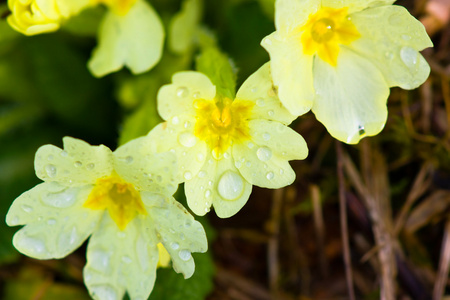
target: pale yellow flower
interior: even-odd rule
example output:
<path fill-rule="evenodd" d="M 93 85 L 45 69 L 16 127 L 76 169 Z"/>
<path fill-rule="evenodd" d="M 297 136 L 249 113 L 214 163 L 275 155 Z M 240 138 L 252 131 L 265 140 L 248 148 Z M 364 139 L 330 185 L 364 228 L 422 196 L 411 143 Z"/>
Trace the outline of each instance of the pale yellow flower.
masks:
<path fill-rule="evenodd" d="M 411 16 L 405 8 L 393 5 L 391 0 L 374 1 L 352 0 L 337 1 L 329 0 L 277 0 L 275 20 L 276 31 L 262 40 L 262 45 L 270 54 L 273 80 L 278 89 L 280 99 L 287 109 L 294 115 L 304 114 L 311 109 L 319 121 L 323 123 L 332 136 L 347 143 L 358 143 L 362 137 L 378 134 L 384 126 L 387 118 L 386 100 L 389 94 L 389 87 L 398 86 L 407 89 L 415 88 L 424 82 L 429 75 L 430 67 L 418 51 L 433 46 L 421 23 Z"/>
<path fill-rule="evenodd" d="M 90 237 L 87 249 L 87 263 L 83 272 L 85 283 L 93 299 L 122 299 L 126 291 L 131 299 L 147 299 L 154 285 L 157 265 L 168 266 L 167 251 L 170 256 L 173 268 L 187 278 L 193 274 L 195 267 L 191 252 L 206 252 L 207 244 L 204 229 L 172 196 L 177 187 L 173 177 L 176 170 L 176 157 L 169 153 L 155 153 L 156 146 L 146 140 L 144 152 L 142 146 L 142 138 L 131 141 L 112 152 L 105 146 L 92 146 L 80 140 L 65 137 L 63 150 L 51 145 L 42 146 L 36 153 L 35 163 L 36 175 L 45 182 L 24 193 L 15 200 L 7 214 L 6 221 L 9 226 L 26 225 L 14 235 L 13 244 L 20 252 L 33 258 L 44 259 L 62 258 L 72 252 Z"/>
<path fill-rule="evenodd" d="M 8 16 L 7 20 L 11 27 L 20 32 L 26 35 L 34 35 L 58 30 L 62 22 L 70 17 L 79 13 L 83 9 L 90 5 L 90 0 L 8 0 L 8 6 L 11 12 L 11 16 Z"/>
<path fill-rule="evenodd" d="M 178 156 L 179 170 L 177 180 L 185 183 L 185 191 L 189 207 L 198 215 L 205 215 L 213 205 L 217 216 L 224 218 L 236 214 L 248 200 L 253 185 L 270 188 L 278 188 L 291 184 L 295 178 L 295 173 L 287 161 L 297 159 L 304 159 L 308 152 L 304 138 L 287 126 L 295 118 L 280 103 L 273 88 L 270 76 L 270 66 L 266 64 L 246 80 L 237 93 L 235 100 L 225 98 L 216 93 L 216 88 L 206 76 L 201 73 L 191 71 L 175 73 L 172 84 L 163 86 L 158 93 L 158 110 L 162 118 L 167 121 L 157 126 L 148 135 L 149 141 L 157 141 L 161 151 L 171 151 Z"/>

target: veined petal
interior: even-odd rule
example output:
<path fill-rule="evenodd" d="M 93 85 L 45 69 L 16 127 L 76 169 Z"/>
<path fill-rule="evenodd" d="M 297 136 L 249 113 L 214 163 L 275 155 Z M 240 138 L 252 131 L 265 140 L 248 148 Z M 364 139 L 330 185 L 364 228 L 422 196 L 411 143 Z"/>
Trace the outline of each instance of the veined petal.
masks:
<path fill-rule="evenodd" d="M 410 15 L 406 9 L 400 6 L 383 6 L 365 10 L 351 15 L 352 20 L 361 34 L 361 38 L 352 43 L 350 47 L 363 56 L 371 60 L 379 69 L 383 74 L 389 86 L 399 86 L 405 89 L 412 89 L 417 87 L 427 79 L 430 72 L 430 68 L 428 64 L 418 51 L 433 45 L 425 30 L 424 26 L 420 22 Z"/>
<path fill-rule="evenodd" d="M 304 139 L 297 133 L 288 127 L 280 123 L 266 120 L 251 120 L 249 124 L 252 140 L 246 143 L 233 145 L 232 154 L 235 159 L 235 164 L 242 176 L 250 183 L 261 187 L 272 188 L 279 188 L 291 184 L 295 179 L 295 173 L 287 161 L 290 159 L 304 159 L 307 155 L 308 151 Z"/>
<path fill-rule="evenodd" d="M 112 160 L 112 153 L 108 148 L 103 145 L 97 146 L 92 146 L 83 141 L 69 137 L 64 137 L 63 141 L 64 145 L 64 150 L 52 145 L 45 145 L 39 148 L 35 157 L 35 168 L 37 177 L 48 182 L 57 182 L 67 186 L 78 186 L 95 183 L 96 179 L 105 176 L 110 175 L 113 169 Z"/>
<path fill-rule="evenodd" d="M 236 100 L 246 100 L 256 102 L 251 111 L 250 119 L 264 119 L 278 121 L 289 125 L 296 117 L 289 113 L 285 107 L 281 103 L 277 95 L 277 91 L 273 85 L 270 69 L 270 63 L 266 63 L 248 78 L 239 89 L 236 96 Z"/>
<path fill-rule="evenodd" d="M 281 101 L 290 113 L 297 116 L 305 113 L 310 110 L 313 103 L 314 93 L 312 72 L 313 66 L 313 56 L 303 54 L 300 42 L 300 35 L 296 35 L 288 38 L 282 38 L 276 31 L 263 39 L 261 44 L 269 53 L 271 60 L 270 65 L 274 85 L 278 88 L 278 95 Z"/>
<path fill-rule="evenodd" d="M 240 174 L 234 165 L 234 160 L 228 151 L 224 153 L 222 158 L 218 160 L 214 159 L 209 152 L 203 166 L 193 179 L 185 182 L 185 191 L 189 207 L 196 215 L 204 215 L 209 211 L 212 204 L 216 213 L 221 218 L 225 218 L 230 217 L 237 213 L 247 202 L 251 192 L 252 187 Z"/>
<path fill-rule="evenodd" d="M 296 29 L 307 21 L 308 17 L 311 13 L 315 13 L 321 5 L 321 1 L 311 0 L 276 0 L 275 3 L 275 25 L 277 30 L 280 31 L 283 36 L 290 35 L 292 31 Z"/>
<path fill-rule="evenodd" d="M 167 193 L 172 195 L 177 190 L 177 185 L 175 181 L 175 177 L 177 169 L 177 161 L 176 156 L 172 153 L 156 153 L 156 145 L 153 139 L 146 137 L 140 137 L 129 142 L 119 147 L 114 153 L 114 168 L 118 175 L 127 182 L 131 183 L 139 190 L 151 191 L 159 193 Z"/>
<path fill-rule="evenodd" d="M 141 217 L 137 218 L 127 225 L 126 230 L 120 232 L 116 225 L 111 219 L 108 214 L 105 213 L 99 228 L 95 231 L 90 239 L 87 250 L 87 263 L 83 271 L 84 281 L 91 295 L 95 299 L 121 299 L 126 291 L 129 295 L 131 299 L 147 299 L 153 288 L 156 275 L 156 268 L 158 261 L 157 239 L 155 233 L 145 229 L 154 224 L 148 224 L 151 220 L 147 217 Z"/>
<path fill-rule="evenodd" d="M 156 230 L 161 237 L 161 241 L 166 249 L 169 253 L 172 260 L 172 264 L 175 271 L 183 274 L 185 279 L 191 277 L 195 269 L 195 264 L 191 254 L 193 252 L 206 252 L 208 246 L 205 232 L 202 225 L 197 221 L 195 221 L 192 215 L 179 203 L 171 197 L 166 199 L 163 206 L 156 206 L 148 207 L 148 212 L 156 225 Z M 147 193 L 143 193 L 143 198 L 150 197 L 156 197 Z M 145 200 L 148 204 L 151 200 L 147 199 Z M 157 202 L 162 204 L 162 201 Z M 155 228 L 150 229 L 155 231 Z"/>
<path fill-rule="evenodd" d="M 358 143 L 362 137 L 376 135 L 381 131 L 385 124 L 387 116 L 386 100 L 389 94 L 389 88 L 381 73 L 371 62 L 342 46 L 337 65 L 333 67 L 316 57 L 314 64 L 314 84 L 317 96 L 312 110 L 318 120 L 323 123 L 331 135 L 337 139 L 350 144 Z"/>
<path fill-rule="evenodd" d="M 171 84 L 165 85 L 161 87 L 157 95 L 158 103 L 158 111 L 161 117 L 165 120 L 170 120 L 172 117 L 184 114 L 195 116 L 195 109 L 193 102 L 197 99 L 203 99 L 210 100 L 214 98 L 217 90 L 207 76 L 201 73 L 192 71 L 187 71 L 185 72 L 179 72 L 173 75 Z"/>
<path fill-rule="evenodd" d="M 204 163 L 206 154 L 206 144 L 204 141 L 200 141 L 194 134 L 194 127 L 195 119 L 185 115 L 181 115 L 180 117 L 175 117 L 170 121 L 157 125 L 147 136 L 149 140 L 151 140 L 158 145 L 160 152 L 170 151 L 172 153 L 178 158 L 178 166 L 175 178 L 176 183 L 180 183 L 190 179 L 197 174 Z"/>
<path fill-rule="evenodd" d="M 160 60 L 162 53 L 164 34 L 163 27 L 159 17 L 151 6 L 143 0 L 138 0 L 131 8 L 127 14 L 123 16 L 108 12 L 101 23 L 99 31 L 99 45 L 94 51 L 92 56 L 87 66 L 95 76 L 100 77 L 112 72 L 117 71 L 126 65 L 135 75 L 149 70 Z"/>
<path fill-rule="evenodd" d="M 390 5 L 396 1 L 397 0 L 342 0 L 338 1 L 334 0 L 321 0 L 322 4 L 323 7 L 338 8 L 347 7 L 349 8 L 348 13 L 356 12 L 364 10 L 368 8 L 381 6 Z"/>
<path fill-rule="evenodd" d="M 54 182 L 51 183 L 43 183 L 24 193 L 14 201 L 7 214 L 6 221 L 9 226 L 26 225 L 15 234 L 13 240 L 14 247 L 22 253 L 31 257 L 42 259 L 62 258 L 72 252 L 81 245 L 96 228 L 102 213 L 88 210 L 82 207 L 85 200 L 92 189 L 91 185 L 69 188 Z"/>

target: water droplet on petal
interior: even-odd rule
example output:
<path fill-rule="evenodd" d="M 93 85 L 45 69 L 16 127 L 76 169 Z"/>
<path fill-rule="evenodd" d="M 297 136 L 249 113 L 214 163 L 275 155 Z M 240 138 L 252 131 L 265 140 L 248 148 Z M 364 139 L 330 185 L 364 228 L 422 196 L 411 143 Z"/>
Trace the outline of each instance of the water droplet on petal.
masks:
<path fill-rule="evenodd" d="M 244 182 L 241 176 L 234 172 L 229 170 L 224 173 L 220 178 L 218 184 L 218 192 L 221 197 L 227 200 L 234 200 L 240 197 L 244 190 Z"/>
<path fill-rule="evenodd" d="M 178 116 L 174 116 L 176 117 L 173 117 L 171 121 L 173 125 L 175 125 L 179 124 L 180 121 Z"/>
<path fill-rule="evenodd" d="M 208 184 L 209 186 L 213 186 L 213 181 L 209 181 Z"/>
<path fill-rule="evenodd" d="M 183 261 L 187 261 L 192 258 L 191 253 L 189 250 L 184 250 L 186 249 L 179 251 L 179 256 Z"/>
<path fill-rule="evenodd" d="M 405 34 L 401 36 L 403 40 L 407 41 L 411 40 L 411 36 Z"/>
<path fill-rule="evenodd" d="M 180 144 L 186 147 L 193 147 L 197 143 L 197 139 L 195 135 L 193 133 L 189 132 L 184 132 L 179 135 L 178 140 Z"/>
<path fill-rule="evenodd" d="M 212 150 L 212 155 L 214 159 L 218 160 L 222 159 L 222 155 L 223 156 L 220 150 L 221 149 L 217 147 Z"/>
<path fill-rule="evenodd" d="M 283 175 L 284 174 L 284 170 L 282 169 L 280 169 L 279 172 L 280 175 Z"/>
<path fill-rule="evenodd" d="M 268 38 L 267 37 L 263 39 L 263 43 L 267 45 L 272 45 L 272 41 Z"/>
<path fill-rule="evenodd" d="M 122 256 L 121 260 L 126 263 L 129 264 L 133 261 L 132 260 L 129 256 Z"/>
<path fill-rule="evenodd" d="M 48 221 L 47 219 L 47 224 L 50 225 L 55 225 L 56 224 L 56 220 L 54 219 L 49 219 Z"/>
<path fill-rule="evenodd" d="M 205 191 L 205 197 L 208 198 L 211 196 L 211 192 L 209 189 Z"/>
<path fill-rule="evenodd" d="M 241 162 L 237 160 L 235 162 L 235 167 L 239 169 L 240 168 L 242 167 L 242 162 Z"/>
<path fill-rule="evenodd" d="M 272 151 L 267 147 L 263 146 L 258 149 L 256 154 L 257 154 L 258 159 L 260 159 L 262 161 L 269 161 L 272 156 Z"/>
<path fill-rule="evenodd" d="M 75 202 L 77 193 L 73 190 L 69 189 L 58 193 L 47 193 L 46 195 L 42 195 L 42 201 L 46 204 L 53 207 L 62 208 L 66 208 L 72 206 Z"/>
<path fill-rule="evenodd" d="M 179 248 L 179 244 L 175 242 L 174 242 L 169 246 L 174 250 L 180 249 Z"/>
<path fill-rule="evenodd" d="M 269 180 L 272 180 L 274 177 L 274 173 L 273 172 L 269 172 L 266 174 L 266 178 Z"/>
<path fill-rule="evenodd" d="M 363 136 L 365 134 L 365 130 L 364 126 L 360 125 L 359 124 L 358 131 L 360 136 Z"/>
<path fill-rule="evenodd" d="M 193 98 L 196 99 L 197 99 L 201 97 L 199 92 L 195 92 L 193 95 Z"/>
<path fill-rule="evenodd" d="M 208 174 L 204 171 L 200 171 L 197 176 L 200 178 L 203 178 Z"/>
<path fill-rule="evenodd" d="M 202 153 L 198 153 L 197 155 L 197 159 L 200 163 L 201 162 L 205 159 L 205 157 Z"/>
<path fill-rule="evenodd" d="M 16 240 L 17 248 L 20 249 L 27 249 L 27 253 L 31 255 L 38 255 L 42 253 L 47 252 L 47 250 L 44 243 L 40 240 L 33 238 L 25 236 L 22 236 Z"/>
<path fill-rule="evenodd" d="M 266 134 L 265 132 L 262 136 L 265 141 L 266 141 L 270 140 L 271 136 L 270 134 L 266 132 Z"/>
<path fill-rule="evenodd" d="M 185 121 L 184 125 L 184 129 L 185 128 L 187 129 L 191 127 L 191 123 L 189 121 Z"/>
<path fill-rule="evenodd" d="M 189 93 L 188 89 L 185 87 L 181 87 L 176 90 L 176 92 L 177 96 L 181 98 L 187 97 Z"/>
<path fill-rule="evenodd" d="M 254 144 L 250 142 L 247 144 L 247 145 L 249 149 L 252 149 L 254 146 Z"/>
<path fill-rule="evenodd" d="M 63 157 L 67 157 L 68 155 L 68 153 L 64 150 L 60 152 L 60 155 Z"/>
<path fill-rule="evenodd" d="M 57 172 L 57 171 L 56 167 L 52 164 L 49 164 L 45 166 L 45 170 L 48 176 L 52 178 L 56 176 Z"/>
<path fill-rule="evenodd" d="M 28 213 L 29 213 L 33 211 L 33 208 L 30 206 L 26 205 L 22 205 L 21 207 L 23 211 L 24 211 Z"/>
<path fill-rule="evenodd" d="M 191 180 L 192 178 L 192 173 L 188 171 L 184 173 L 184 176 L 185 180 Z"/>
<path fill-rule="evenodd" d="M 251 167 L 252 163 L 249 161 L 248 161 L 245 163 L 247 167 Z"/>
<path fill-rule="evenodd" d="M 400 56 L 405 65 L 409 67 L 410 68 L 415 68 L 417 64 L 418 60 L 418 52 L 414 49 L 410 47 L 402 47 L 400 51 Z"/>
<path fill-rule="evenodd" d="M 268 113 L 269 116 L 272 117 L 274 116 L 274 111 L 273 110 L 269 110 Z"/>
<path fill-rule="evenodd" d="M 78 161 L 75 161 L 74 166 L 77 167 L 77 168 L 82 166 L 82 162 Z"/>
<path fill-rule="evenodd" d="M 256 104 L 257 106 L 262 107 L 265 105 L 265 101 L 264 100 L 260 98 L 261 99 L 257 99 L 256 102 Z"/>
<path fill-rule="evenodd" d="M 131 164 L 133 161 L 133 157 L 131 156 L 127 156 L 125 159 L 125 161 L 126 163 Z"/>
<path fill-rule="evenodd" d="M 49 160 L 50 161 L 54 159 L 54 156 L 50 154 L 49 156 L 48 154 L 47 160 Z"/>
<path fill-rule="evenodd" d="M 391 60 L 394 56 L 395 55 L 391 52 L 389 51 L 388 50 L 385 54 L 386 59 Z"/>
<path fill-rule="evenodd" d="M 224 158 L 226 159 L 230 158 L 230 154 L 227 152 L 224 153 Z"/>
<path fill-rule="evenodd" d="M 89 170 L 93 170 L 95 166 L 95 164 L 91 163 L 90 163 L 85 167 Z"/>

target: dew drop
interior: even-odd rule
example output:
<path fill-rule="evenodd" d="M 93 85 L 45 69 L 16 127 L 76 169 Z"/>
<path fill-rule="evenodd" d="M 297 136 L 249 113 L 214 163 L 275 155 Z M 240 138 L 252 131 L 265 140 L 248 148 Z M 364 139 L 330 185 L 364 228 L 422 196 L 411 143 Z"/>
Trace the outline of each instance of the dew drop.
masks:
<path fill-rule="evenodd" d="M 279 172 L 280 175 L 283 175 L 284 174 L 284 170 L 282 169 L 280 169 Z"/>
<path fill-rule="evenodd" d="M 203 178 L 208 174 L 204 171 L 200 171 L 197 176 L 200 178 Z"/>
<path fill-rule="evenodd" d="M 185 121 L 184 125 L 184 129 L 185 128 L 187 129 L 191 127 L 191 123 L 189 121 Z"/>
<path fill-rule="evenodd" d="M 251 167 L 252 163 L 249 161 L 248 161 L 244 164 L 246 164 L 246 167 Z"/>
<path fill-rule="evenodd" d="M 253 93 L 255 93 L 259 90 L 256 88 L 252 88 L 251 91 Z"/>
<path fill-rule="evenodd" d="M 199 92 L 195 92 L 193 95 L 193 98 L 196 99 L 200 98 L 200 93 Z"/>
<path fill-rule="evenodd" d="M 21 207 L 23 211 L 28 212 L 26 213 L 31 213 L 33 210 L 34 209 L 30 206 L 26 205 L 22 205 Z"/>
<path fill-rule="evenodd" d="M 27 253 L 29 253 L 29 255 L 38 255 L 42 253 L 47 252 L 45 245 L 42 241 L 37 239 L 25 236 L 23 236 L 15 241 L 18 249 L 27 249 Z"/>
<path fill-rule="evenodd" d="M 78 168 L 82 166 L 82 162 L 78 161 L 77 160 L 74 164 L 74 166 Z"/>
<path fill-rule="evenodd" d="M 235 167 L 239 169 L 240 168 L 242 167 L 242 162 L 238 161 L 235 161 Z"/>
<path fill-rule="evenodd" d="M 54 156 L 50 154 L 49 156 L 48 154 L 47 160 L 49 160 L 50 161 L 54 159 Z"/>
<path fill-rule="evenodd" d="M 56 176 L 57 172 L 57 171 L 56 167 L 52 164 L 49 164 L 45 166 L 45 170 L 48 176 L 52 178 Z"/>
<path fill-rule="evenodd" d="M 183 176 L 184 176 L 185 180 L 191 180 L 192 178 L 192 173 L 188 171 L 186 172 L 185 172 Z"/>
<path fill-rule="evenodd" d="M 127 156 L 125 159 L 126 163 L 131 164 L 133 161 L 133 157 L 131 156 Z"/>
<path fill-rule="evenodd" d="M 274 116 L 274 111 L 273 110 L 269 110 L 268 113 L 269 116 L 272 117 Z"/>
<path fill-rule="evenodd" d="M 18 216 L 14 216 L 13 218 L 9 223 L 10 226 L 14 226 L 19 224 L 20 220 Z"/>
<path fill-rule="evenodd" d="M 234 200 L 240 197 L 244 190 L 244 183 L 242 177 L 238 174 L 234 172 L 229 170 L 224 173 L 220 178 L 218 184 L 218 192 L 221 197 L 227 200 Z"/>
<path fill-rule="evenodd" d="M 175 125 L 179 124 L 180 121 L 178 116 L 174 116 L 176 117 L 173 117 L 171 121 L 173 125 Z"/>
<path fill-rule="evenodd" d="M 60 152 L 60 156 L 65 157 L 69 156 L 68 155 L 67 151 L 64 150 Z"/>
<path fill-rule="evenodd" d="M 365 130 L 364 126 L 360 125 L 359 124 L 358 129 L 359 135 L 361 136 L 365 134 Z"/>
<path fill-rule="evenodd" d="M 388 50 L 385 54 L 386 59 L 390 60 L 393 59 L 394 55 L 392 52 L 389 51 Z"/>
<path fill-rule="evenodd" d="M 132 260 L 129 256 L 122 256 L 121 260 L 126 263 L 129 264 L 133 261 Z"/>
<path fill-rule="evenodd" d="M 169 246 L 174 250 L 180 249 L 179 248 L 179 244 L 175 242 L 174 242 Z"/>
<path fill-rule="evenodd" d="M 230 157 L 230 154 L 227 152 L 224 153 L 224 158 L 227 159 L 231 158 Z"/>
<path fill-rule="evenodd" d="M 403 40 L 407 41 L 411 40 L 411 36 L 405 34 L 401 36 Z"/>
<path fill-rule="evenodd" d="M 95 166 L 95 164 L 91 163 L 90 163 L 85 167 L 89 170 L 93 170 Z"/>
<path fill-rule="evenodd" d="M 270 140 L 271 136 L 270 134 L 266 132 L 267 133 L 265 133 L 262 135 L 264 140 L 266 141 Z"/>
<path fill-rule="evenodd" d="M 274 177 L 274 173 L 273 172 L 269 172 L 266 174 L 266 178 L 269 180 L 272 180 Z"/>
<path fill-rule="evenodd" d="M 402 47 L 400 51 L 400 56 L 405 65 L 409 67 L 410 68 L 415 68 L 417 64 L 418 60 L 418 54 L 416 50 L 410 47 Z"/>
<path fill-rule="evenodd" d="M 265 106 L 265 102 L 264 100 L 260 98 L 261 99 L 257 99 L 256 101 L 256 105 L 260 107 L 261 107 Z"/>
<path fill-rule="evenodd" d="M 48 221 L 47 219 L 47 224 L 50 225 L 55 225 L 56 224 L 56 220 L 54 219 L 49 219 Z"/>
<path fill-rule="evenodd" d="M 184 249 L 179 252 L 179 257 L 184 261 L 189 261 L 187 260 L 191 259 L 191 252 L 187 250 Z"/>
<path fill-rule="evenodd" d="M 210 180 L 208 183 L 209 186 L 213 186 L 213 181 Z"/>
<path fill-rule="evenodd" d="M 267 45 L 272 45 L 272 41 L 268 38 L 266 38 L 262 41 Z"/>
<path fill-rule="evenodd" d="M 178 140 L 180 144 L 186 147 L 193 147 L 197 143 L 197 139 L 195 135 L 193 133 L 189 132 L 183 132 L 178 136 Z"/>
<path fill-rule="evenodd" d="M 250 150 L 251 149 L 254 147 L 254 144 L 250 142 L 247 144 L 247 146 Z"/>
<path fill-rule="evenodd" d="M 212 155 L 214 159 L 218 160 L 222 159 L 222 154 L 219 148 L 217 147 L 212 150 Z"/>
<path fill-rule="evenodd" d="M 61 208 L 65 208 L 69 207 L 73 205 L 76 199 L 76 192 L 70 189 L 57 193 L 49 193 L 45 195 L 42 196 L 42 201 L 46 204 L 53 207 Z"/>
<path fill-rule="evenodd" d="M 272 151 L 267 147 L 263 146 L 258 149 L 256 153 L 257 153 L 257 157 L 262 161 L 269 161 L 272 156 Z"/>
<path fill-rule="evenodd" d="M 202 162 L 204 159 L 205 158 L 203 154 L 202 153 L 198 153 L 200 154 L 197 154 L 197 160 L 200 162 Z"/>
<path fill-rule="evenodd" d="M 181 98 L 187 97 L 189 93 L 188 89 L 185 87 L 181 87 L 176 90 L 176 92 L 177 96 Z"/>
<path fill-rule="evenodd" d="M 211 196 L 211 192 L 209 189 L 205 191 L 205 197 L 208 198 Z"/>

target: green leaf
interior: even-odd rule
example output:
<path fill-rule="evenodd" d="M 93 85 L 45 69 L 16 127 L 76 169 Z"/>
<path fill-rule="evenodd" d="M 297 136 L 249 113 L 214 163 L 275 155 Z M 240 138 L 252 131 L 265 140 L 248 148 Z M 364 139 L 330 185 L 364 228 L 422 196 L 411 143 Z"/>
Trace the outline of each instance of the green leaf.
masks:
<path fill-rule="evenodd" d="M 157 279 L 153 290 L 150 296 L 149 300 L 204 300 L 208 294 L 213 290 L 213 284 L 214 266 L 210 250 L 206 253 L 194 253 L 193 257 L 195 261 L 196 269 L 194 275 L 190 278 L 185 280 L 182 275 L 174 272 L 172 268 L 160 268 L 157 272 Z"/>
<path fill-rule="evenodd" d="M 144 75 L 129 79 L 123 83 L 119 90 L 118 97 L 120 103 L 125 107 L 132 107 L 141 103 L 139 107 L 131 114 L 125 118 L 119 140 L 119 146 L 137 137 L 145 135 L 155 126 L 162 121 L 157 112 L 156 99 L 157 92 L 160 85 L 159 79 L 151 75 Z"/>
<path fill-rule="evenodd" d="M 83 36 L 87 36 L 96 37 L 97 33 L 100 22 L 102 19 L 105 12 L 105 7 L 101 6 L 97 6 L 95 7 L 82 10 L 79 14 L 70 18 L 67 23 L 63 24 L 62 29 L 75 34 Z"/>
<path fill-rule="evenodd" d="M 236 84 L 236 71 L 231 60 L 227 55 L 223 53 L 215 46 L 206 46 L 202 48 L 201 53 L 196 59 L 196 63 L 197 71 L 201 72 L 208 76 L 209 78 L 216 87 L 217 94 L 220 96 L 229 98 L 233 100 L 235 98 Z"/>

